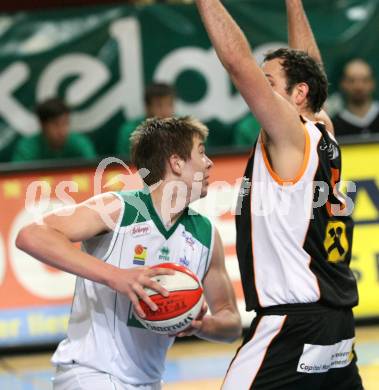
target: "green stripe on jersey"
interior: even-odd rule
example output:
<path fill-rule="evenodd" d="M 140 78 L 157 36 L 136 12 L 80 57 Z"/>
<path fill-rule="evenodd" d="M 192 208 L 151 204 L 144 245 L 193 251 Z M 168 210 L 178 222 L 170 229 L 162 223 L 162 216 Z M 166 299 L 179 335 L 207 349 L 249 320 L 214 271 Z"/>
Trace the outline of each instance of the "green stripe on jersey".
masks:
<path fill-rule="evenodd" d="M 150 212 L 145 202 L 143 191 L 129 191 L 125 192 L 118 192 L 117 194 L 123 198 L 125 205 L 124 211 L 121 223 L 121 226 L 124 227 L 131 225 L 135 223 L 143 222 L 151 220 Z"/>
<path fill-rule="evenodd" d="M 182 219 L 181 223 L 185 226 L 186 231 L 190 232 L 193 236 L 195 238 L 202 244 L 206 247 L 210 249 L 212 238 L 212 225 L 208 218 L 205 217 L 188 208 L 185 212 L 186 216 Z M 187 215 L 189 210 L 192 215 Z"/>
<path fill-rule="evenodd" d="M 208 248 L 210 248 L 212 237 L 212 225 L 209 219 L 197 213 L 190 208 L 186 208 L 182 214 L 175 223 L 168 230 L 164 225 L 153 204 L 150 194 L 147 189 L 138 191 L 119 192 L 118 194 L 122 197 L 125 203 L 125 207 L 123 216 L 121 226 L 124 227 L 137 223 L 152 220 L 155 225 L 161 234 L 167 239 L 176 231 L 178 225 L 182 224 L 189 233 L 203 245 Z"/>

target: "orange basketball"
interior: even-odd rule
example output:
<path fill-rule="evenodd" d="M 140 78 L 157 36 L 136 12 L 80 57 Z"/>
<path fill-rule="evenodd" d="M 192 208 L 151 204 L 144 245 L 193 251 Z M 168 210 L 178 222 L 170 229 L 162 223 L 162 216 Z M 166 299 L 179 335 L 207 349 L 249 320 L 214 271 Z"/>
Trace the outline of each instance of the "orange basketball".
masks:
<path fill-rule="evenodd" d="M 141 299 L 140 303 L 146 315 L 146 318 L 141 318 L 135 313 L 138 320 L 148 329 L 154 332 L 162 334 L 175 334 L 185 329 L 190 326 L 192 320 L 196 319 L 200 312 L 204 300 L 202 287 L 200 282 L 196 275 L 188 269 L 180 265 L 172 263 L 164 263 L 154 266 L 154 268 L 170 268 L 176 272 L 172 275 L 160 275 L 152 278 L 162 285 L 170 293 L 168 297 L 164 297 L 153 290 L 147 289 L 146 290 L 151 299 L 158 307 L 158 311 L 152 311 Z"/>

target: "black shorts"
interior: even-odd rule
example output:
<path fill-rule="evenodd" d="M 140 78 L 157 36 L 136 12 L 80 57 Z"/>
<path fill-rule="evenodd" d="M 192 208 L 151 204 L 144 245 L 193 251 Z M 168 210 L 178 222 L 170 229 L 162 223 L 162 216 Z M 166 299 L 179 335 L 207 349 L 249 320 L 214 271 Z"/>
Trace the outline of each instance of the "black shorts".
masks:
<path fill-rule="evenodd" d="M 363 388 L 356 363 L 357 359 L 354 349 L 355 332 L 353 315 L 351 309 L 334 309 L 317 304 L 300 304 L 298 305 L 284 305 L 263 309 L 252 322 L 249 332 L 230 365 L 223 384 L 222 390 L 328 390 L 362 390 Z"/>

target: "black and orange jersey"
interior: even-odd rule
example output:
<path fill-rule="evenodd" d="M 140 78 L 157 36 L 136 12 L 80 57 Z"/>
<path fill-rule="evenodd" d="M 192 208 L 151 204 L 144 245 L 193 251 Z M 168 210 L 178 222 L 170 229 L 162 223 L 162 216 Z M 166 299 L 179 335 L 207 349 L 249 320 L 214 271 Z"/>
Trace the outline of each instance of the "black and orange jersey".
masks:
<path fill-rule="evenodd" d="M 350 267 L 353 227 L 353 221 L 350 215 L 349 198 L 342 196 L 337 187 L 341 177 L 341 153 L 338 144 L 332 135 L 325 130 L 324 126 L 303 120 L 306 142 L 303 164 L 297 177 L 292 182 L 284 181 L 272 170 L 264 145 L 259 136 L 248 162 L 240 194 L 241 213 L 236 217 L 237 237 L 237 252 L 247 310 L 278 305 L 319 302 L 334 307 L 352 307 L 357 305 L 358 299 L 356 281 Z"/>

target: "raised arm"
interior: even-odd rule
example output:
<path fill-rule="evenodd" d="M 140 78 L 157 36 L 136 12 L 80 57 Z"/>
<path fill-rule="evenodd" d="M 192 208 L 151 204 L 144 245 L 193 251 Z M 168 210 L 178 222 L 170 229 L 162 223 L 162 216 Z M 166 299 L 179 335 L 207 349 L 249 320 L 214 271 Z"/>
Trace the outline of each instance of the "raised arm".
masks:
<path fill-rule="evenodd" d="M 305 11 L 301 0 L 286 0 L 287 17 L 288 27 L 288 42 L 290 47 L 294 49 L 305 51 L 320 64 L 323 64 L 321 54 Z M 334 126 L 327 112 L 323 109 L 319 113 L 315 114 L 316 120 L 317 120 L 325 124 L 326 129 L 334 135 Z"/>
<path fill-rule="evenodd" d="M 219 0 L 196 0 L 199 11 L 209 36 L 220 60 L 230 75 L 234 83 L 241 94 L 273 143 L 280 145 L 291 145 L 303 150 L 304 144 L 304 134 L 299 122 L 298 114 L 293 106 L 272 89 L 269 82 L 255 60 L 248 43 L 243 33 Z"/>
<path fill-rule="evenodd" d="M 287 17 L 288 27 L 288 41 L 290 48 L 305 51 L 320 64 L 322 63 L 321 53 L 320 52 L 307 17 L 302 4 L 302 0 L 286 0 Z"/>
<path fill-rule="evenodd" d="M 111 230 L 116 224 L 122 209 L 122 201 L 112 194 L 105 194 L 75 206 L 46 215 L 40 223 L 33 223 L 22 228 L 17 237 L 16 242 L 17 247 L 44 263 L 70 273 L 108 286 L 115 290 L 128 295 L 140 315 L 144 315 L 141 307 L 138 302 L 138 296 L 144 299 L 147 304 L 155 311 L 155 306 L 143 290 L 143 286 L 150 287 L 157 291 L 167 293 L 159 284 L 151 281 L 150 277 L 159 274 L 170 273 L 161 269 L 149 269 L 144 267 L 134 268 L 126 270 L 118 268 L 80 250 L 74 243 L 82 241 Z"/>

